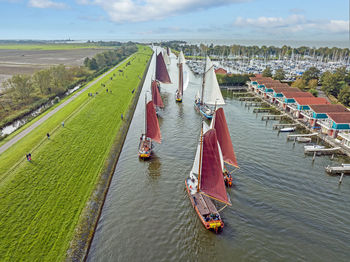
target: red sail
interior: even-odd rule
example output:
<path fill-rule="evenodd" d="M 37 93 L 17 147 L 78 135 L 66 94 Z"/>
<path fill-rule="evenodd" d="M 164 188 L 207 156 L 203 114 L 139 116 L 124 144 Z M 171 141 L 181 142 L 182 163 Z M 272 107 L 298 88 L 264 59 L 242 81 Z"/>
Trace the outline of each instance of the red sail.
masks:
<path fill-rule="evenodd" d="M 231 139 L 228 128 L 223 108 L 220 108 L 216 110 L 215 114 L 214 123 L 214 127 L 216 131 L 221 150 L 222 150 L 223 158 L 225 162 L 236 167 L 238 167 L 238 166 Z"/>
<path fill-rule="evenodd" d="M 161 82 L 166 84 L 171 83 L 171 81 L 165 64 L 162 53 L 160 53 L 157 55 L 156 64 L 156 80 L 157 80 Z"/>
<path fill-rule="evenodd" d="M 183 95 L 183 64 L 181 63 L 179 63 L 179 88 L 178 90 L 180 95 Z"/>
<path fill-rule="evenodd" d="M 150 138 L 158 143 L 161 143 L 161 135 L 157 117 L 153 102 L 154 101 L 151 101 L 147 103 L 146 108 L 147 113 L 147 117 L 146 122 L 147 120 L 147 125 L 146 136 Z"/>
<path fill-rule="evenodd" d="M 203 193 L 217 200 L 225 203 L 231 205 L 227 196 L 221 165 L 216 133 L 215 129 L 210 129 L 203 135 L 202 158 L 202 164 L 200 182 L 200 188 Z"/>
<path fill-rule="evenodd" d="M 153 80 L 152 83 L 151 87 L 152 95 L 152 99 L 155 106 L 163 108 L 164 107 L 160 94 L 157 84 L 157 81 Z"/>

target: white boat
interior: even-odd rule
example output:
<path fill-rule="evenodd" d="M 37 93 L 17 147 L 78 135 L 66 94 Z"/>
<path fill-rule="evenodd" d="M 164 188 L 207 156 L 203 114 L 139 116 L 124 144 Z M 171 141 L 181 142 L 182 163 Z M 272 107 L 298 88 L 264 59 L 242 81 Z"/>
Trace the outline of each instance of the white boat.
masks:
<path fill-rule="evenodd" d="M 280 132 L 294 132 L 296 128 L 294 127 L 286 127 L 288 128 L 283 128 L 278 131 Z"/>
<path fill-rule="evenodd" d="M 313 152 L 314 150 L 319 149 L 324 149 L 325 147 L 325 146 L 313 144 L 307 144 L 309 145 L 305 145 L 304 148 L 304 152 L 307 153 Z"/>
<path fill-rule="evenodd" d="M 297 137 L 296 140 L 301 143 L 310 143 L 312 139 L 309 137 Z"/>

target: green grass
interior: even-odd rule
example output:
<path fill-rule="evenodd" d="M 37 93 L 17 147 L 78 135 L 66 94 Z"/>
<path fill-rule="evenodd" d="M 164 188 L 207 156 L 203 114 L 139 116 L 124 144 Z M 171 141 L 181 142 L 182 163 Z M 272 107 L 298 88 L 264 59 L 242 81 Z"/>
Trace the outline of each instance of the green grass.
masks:
<path fill-rule="evenodd" d="M 111 81 L 108 80 L 113 72 L 78 97 L 68 105 L 0 156 L 0 261 L 60 261 L 64 259 L 80 215 L 96 184 L 121 123 L 120 114 L 125 114 L 134 95 L 130 91 L 137 87 L 140 81 L 138 76 L 143 74 L 147 61 L 150 57 L 152 51 L 148 48 L 140 47 L 138 52 L 131 60 L 131 65 L 125 68 L 125 64 L 120 67 L 124 69 L 125 75 L 121 76 L 116 72 L 117 76 Z M 28 151 L 32 153 L 32 163 L 25 161 L 25 155 Z M 96 97 L 88 97 L 87 92 L 100 92 Z M 61 127 L 60 122 L 70 116 L 65 122 L 65 127 Z M 53 133 L 48 141 L 45 136 L 47 132 Z M 111 89 L 114 93 L 106 93 L 105 88 Z M 102 89 L 100 83 L 106 83 L 106 87 Z"/>
<path fill-rule="evenodd" d="M 112 46 L 101 46 L 93 44 L 83 43 L 81 44 L 0 44 L 0 49 L 4 49 L 25 50 L 70 50 L 74 49 L 91 48 L 106 49 L 114 47 Z"/>

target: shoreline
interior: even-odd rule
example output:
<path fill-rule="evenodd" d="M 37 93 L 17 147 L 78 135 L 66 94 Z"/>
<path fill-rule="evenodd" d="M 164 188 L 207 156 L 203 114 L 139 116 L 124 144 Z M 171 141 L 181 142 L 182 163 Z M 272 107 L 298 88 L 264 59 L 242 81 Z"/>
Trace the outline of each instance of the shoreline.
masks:
<path fill-rule="evenodd" d="M 75 233 L 67 251 L 66 257 L 65 261 L 86 261 L 90 250 L 91 245 L 103 208 L 105 201 L 119 158 L 121 152 L 138 102 L 139 98 L 153 55 L 152 53 L 139 84 L 135 95 L 129 107 L 129 109 L 119 130 L 113 142 L 113 145 L 105 162 L 104 167 L 100 174 L 94 190 L 93 191 L 81 215 L 78 223 L 75 229 Z"/>

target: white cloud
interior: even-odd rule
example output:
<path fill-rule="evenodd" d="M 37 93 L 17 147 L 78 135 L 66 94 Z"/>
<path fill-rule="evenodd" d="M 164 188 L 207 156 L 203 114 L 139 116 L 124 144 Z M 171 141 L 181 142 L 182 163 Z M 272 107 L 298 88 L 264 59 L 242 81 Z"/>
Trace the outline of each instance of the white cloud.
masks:
<path fill-rule="evenodd" d="M 47 8 L 62 9 L 67 8 L 67 5 L 64 3 L 59 2 L 55 2 L 48 0 L 30 0 L 29 2 L 29 6 L 37 8 Z"/>
<path fill-rule="evenodd" d="M 252 1 L 250 0 L 75 0 L 79 4 L 92 4 L 100 6 L 107 12 L 111 20 L 115 22 L 140 22 L 152 20 L 162 19 L 170 16 L 177 15 L 194 11 L 227 5 L 234 3 L 245 2 Z"/>
<path fill-rule="evenodd" d="M 331 32 L 340 33 L 344 33 L 349 32 L 349 21 L 339 20 L 331 20 L 326 24 L 325 25 L 325 29 L 329 30 Z"/>
<path fill-rule="evenodd" d="M 315 31 L 323 33 L 349 33 L 349 21 L 341 20 L 310 20 L 306 19 L 304 15 L 297 14 L 293 14 L 285 18 L 281 17 L 267 17 L 249 18 L 245 18 L 239 17 L 235 20 L 234 25 L 238 27 L 243 27 L 250 28 L 254 31 L 263 31 L 273 33 L 287 33 L 302 32 Z"/>

